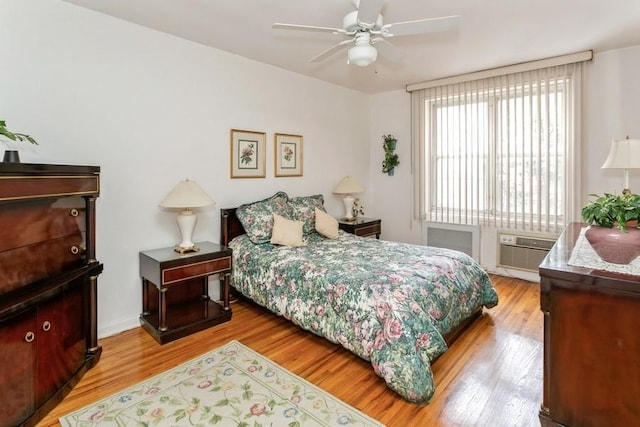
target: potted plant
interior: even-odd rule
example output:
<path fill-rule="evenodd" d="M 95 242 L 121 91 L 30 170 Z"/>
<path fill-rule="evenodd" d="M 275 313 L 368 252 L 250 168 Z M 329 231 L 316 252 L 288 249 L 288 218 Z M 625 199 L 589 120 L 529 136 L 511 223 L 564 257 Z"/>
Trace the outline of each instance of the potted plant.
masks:
<path fill-rule="evenodd" d="M 390 135 L 383 135 L 383 147 L 385 154 L 384 159 L 382 163 L 382 172 L 386 173 L 390 176 L 393 176 L 395 167 L 399 165 L 399 158 L 395 151 L 397 143 L 397 139 L 393 135 L 389 134 Z"/>
<path fill-rule="evenodd" d="M 638 229 L 638 221 L 640 217 L 640 195 L 629 193 L 617 195 L 607 193 L 603 195 L 591 194 L 595 199 L 582 208 L 582 219 L 592 226 L 585 232 L 585 237 L 599 256 L 605 261 L 618 264 L 628 264 L 640 254 L 640 229 Z"/>
<path fill-rule="evenodd" d="M 6 126 L 6 122 L 4 120 L 0 120 L 0 135 L 3 138 L 0 138 L 3 142 L 7 143 L 7 139 L 11 141 L 19 142 L 20 141 L 26 141 L 32 144 L 39 144 L 31 136 L 26 134 L 9 131 Z M 18 151 L 9 149 L 4 152 L 3 162 L 20 162 Z M 7 144 L 9 147 L 11 146 Z"/>

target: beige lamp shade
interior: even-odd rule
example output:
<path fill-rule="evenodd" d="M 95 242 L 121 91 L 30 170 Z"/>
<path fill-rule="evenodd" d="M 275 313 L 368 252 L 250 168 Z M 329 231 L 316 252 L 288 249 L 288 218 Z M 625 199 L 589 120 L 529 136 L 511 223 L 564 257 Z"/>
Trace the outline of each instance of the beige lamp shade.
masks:
<path fill-rule="evenodd" d="M 182 253 L 193 251 L 198 251 L 199 249 L 192 241 L 192 234 L 197 221 L 197 216 L 193 213 L 192 208 L 203 207 L 213 205 L 214 201 L 198 186 L 196 182 L 187 179 L 178 183 L 167 195 L 160 204 L 160 207 L 180 209 L 177 219 L 182 238 L 181 243 L 175 247 L 176 251 Z"/>
<path fill-rule="evenodd" d="M 170 208 L 192 208 L 209 206 L 215 203 L 211 197 L 207 194 L 202 189 L 196 182 L 188 179 L 180 182 L 167 194 L 160 204 L 161 207 Z"/>
<path fill-rule="evenodd" d="M 640 139 L 630 139 L 628 138 L 621 140 L 612 140 L 610 150 L 608 156 L 601 168 L 606 169 L 624 169 L 624 178 L 625 192 L 629 191 L 629 169 L 640 169 Z"/>
<path fill-rule="evenodd" d="M 335 188 L 333 192 L 335 194 L 350 194 L 359 193 L 364 191 L 362 187 L 359 183 L 349 176 L 345 176 L 339 183 Z"/>
<path fill-rule="evenodd" d="M 339 183 L 335 188 L 333 192 L 335 194 L 345 194 L 343 200 L 345 207 L 345 215 L 344 219 L 350 221 L 354 219 L 353 210 L 354 198 L 350 195 L 354 193 L 359 193 L 364 191 L 362 187 L 359 183 L 349 176 L 345 176 Z"/>

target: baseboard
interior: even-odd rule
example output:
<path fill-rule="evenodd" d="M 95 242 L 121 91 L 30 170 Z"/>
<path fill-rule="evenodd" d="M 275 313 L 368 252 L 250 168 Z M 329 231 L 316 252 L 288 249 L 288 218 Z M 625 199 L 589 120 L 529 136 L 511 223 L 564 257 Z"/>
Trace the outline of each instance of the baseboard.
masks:
<path fill-rule="evenodd" d="M 496 267 L 492 269 L 487 268 L 483 267 L 487 272 L 493 274 L 506 277 L 511 277 L 519 279 L 536 283 L 540 283 L 540 278 L 538 273 L 524 270 L 504 268 L 505 267 Z"/>
<path fill-rule="evenodd" d="M 104 338 L 118 334 L 127 330 L 133 329 L 141 326 L 140 323 L 139 317 L 134 318 L 125 320 L 98 328 L 98 339 Z"/>

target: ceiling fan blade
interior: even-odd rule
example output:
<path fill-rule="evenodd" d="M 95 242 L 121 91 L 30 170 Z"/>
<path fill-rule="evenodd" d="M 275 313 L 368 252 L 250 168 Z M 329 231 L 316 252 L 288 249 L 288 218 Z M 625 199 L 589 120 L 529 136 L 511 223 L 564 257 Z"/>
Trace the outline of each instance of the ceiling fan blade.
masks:
<path fill-rule="evenodd" d="M 274 23 L 272 26 L 273 29 L 296 30 L 308 31 L 319 32 L 325 32 L 337 34 L 344 34 L 347 32 L 343 29 L 326 27 L 313 26 L 293 24 L 278 23 Z"/>
<path fill-rule="evenodd" d="M 354 42 L 351 40 L 345 40 L 333 46 L 311 59 L 309 62 L 313 63 L 314 62 L 319 62 L 332 55 L 336 53 Z"/>
<path fill-rule="evenodd" d="M 374 38 L 371 43 L 377 49 L 379 54 L 381 55 L 387 60 L 394 63 L 398 63 L 402 61 L 403 55 L 401 51 L 396 47 L 387 41 L 381 38 Z"/>
<path fill-rule="evenodd" d="M 370 24 L 374 25 L 376 23 L 382 7 L 383 0 L 360 0 L 359 3 L 358 10 L 357 19 L 359 23 Z"/>
<path fill-rule="evenodd" d="M 382 34 L 386 37 L 419 34 L 423 34 L 437 32 L 441 32 L 457 30 L 458 28 L 460 16 L 449 16 L 447 17 L 401 22 L 384 25 L 381 30 Z"/>

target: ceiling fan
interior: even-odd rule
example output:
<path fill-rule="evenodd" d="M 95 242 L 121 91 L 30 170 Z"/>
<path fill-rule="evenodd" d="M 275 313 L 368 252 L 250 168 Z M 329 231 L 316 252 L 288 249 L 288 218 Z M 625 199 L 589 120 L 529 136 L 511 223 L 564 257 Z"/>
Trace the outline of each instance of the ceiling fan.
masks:
<path fill-rule="evenodd" d="M 393 62 L 398 62 L 401 56 L 400 51 L 384 39 L 391 37 L 457 30 L 460 16 L 451 16 L 384 24 L 381 12 L 383 0 L 353 0 L 356 10 L 346 15 L 343 19 L 343 28 L 337 28 L 280 23 L 274 23 L 272 28 L 276 29 L 324 32 L 350 37 L 338 43 L 311 59 L 310 62 L 319 62 L 343 49 L 348 48 L 348 63 L 365 67 L 376 61 L 378 52 L 387 59 Z"/>

